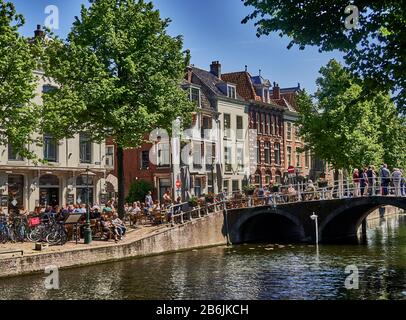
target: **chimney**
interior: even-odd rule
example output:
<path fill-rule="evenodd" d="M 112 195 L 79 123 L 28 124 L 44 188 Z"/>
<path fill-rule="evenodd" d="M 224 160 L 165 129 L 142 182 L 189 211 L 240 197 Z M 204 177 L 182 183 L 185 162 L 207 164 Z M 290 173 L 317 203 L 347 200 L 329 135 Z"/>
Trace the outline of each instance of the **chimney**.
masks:
<path fill-rule="evenodd" d="M 281 98 L 280 92 L 280 88 L 278 83 L 277 85 L 274 81 L 273 95 L 273 99 L 278 100 Z"/>
<path fill-rule="evenodd" d="M 221 63 L 220 65 L 219 61 L 213 61 L 211 65 L 210 66 L 210 73 L 211 73 L 217 77 L 217 78 L 221 79 Z"/>
<path fill-rule="evenodd" d="M 187 69 L 187 82 L 190 83 L 192 82 L 192 78 L 193 70 L 191 66 L 188 66 Z"/>
<path fill-rule="evenodd" d="M 45 31 L 41 30 L 41 25 L 37 25 L 37 29 L 34 32 L 35 38 L 39 38 L 37 37 L 43 38 L 44 36 L 44 32 Z"/>

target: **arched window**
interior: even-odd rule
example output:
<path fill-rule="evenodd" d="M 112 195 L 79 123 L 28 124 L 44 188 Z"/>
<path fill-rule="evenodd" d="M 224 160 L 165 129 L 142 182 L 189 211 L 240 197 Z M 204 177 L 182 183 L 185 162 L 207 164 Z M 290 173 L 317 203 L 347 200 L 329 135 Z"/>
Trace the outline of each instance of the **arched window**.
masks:
<path fill-rule="evenodd" d="M 39 185 L 42 187 L 59 187 L 59 179 L 57 176 L 48 174 L 46 175 L 42 175 L 39 180 Z"/>
<path fill-rule="evenodd" d="M 265 181 L 266 185 L 269 185 L 272 179 L 272 172 L 269 170 L 267 170 L 265 174 Z"/>
<path fill-rule="evenodd" d="M 277 170 L 275 173 L 275 182 L 280 183 L 281 183 L 282 179 L 282 175 L 280 170 Z"/>
<path fill-rule="evenodd" d="M 274 145 L 274 149 L 275 163 L 276 165 L 280 165 L 281 163 L 281 150 L 280 143 L 275 143 Z"/>

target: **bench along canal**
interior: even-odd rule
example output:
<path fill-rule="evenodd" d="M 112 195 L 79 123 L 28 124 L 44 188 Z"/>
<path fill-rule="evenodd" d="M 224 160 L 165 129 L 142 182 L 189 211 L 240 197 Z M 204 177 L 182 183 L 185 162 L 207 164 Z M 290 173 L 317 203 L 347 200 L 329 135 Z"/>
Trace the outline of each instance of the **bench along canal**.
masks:
<path fill-rule="evenodd" d="M 406 299 L 406 216 L 402 214 L 382 219 L 371 220 L 365 243 L 348 245 L 320 245 L 318 257 L 316 247 L 311 245 L 267 244 L 251 244 L 229 247 L 224 246 L 124 261 L 59 271 L 60 290 L 46 290 L 44 284 L 45 274 L 40 274 L 10 278 L 0 279 L 0 299 L 190 299 L 360 299 Z M 358 266 L 359 273 L 359 290 L 348 290 L 345 286 L 345 280 L 349 275 L 344 270 L 350 265 Z"/>

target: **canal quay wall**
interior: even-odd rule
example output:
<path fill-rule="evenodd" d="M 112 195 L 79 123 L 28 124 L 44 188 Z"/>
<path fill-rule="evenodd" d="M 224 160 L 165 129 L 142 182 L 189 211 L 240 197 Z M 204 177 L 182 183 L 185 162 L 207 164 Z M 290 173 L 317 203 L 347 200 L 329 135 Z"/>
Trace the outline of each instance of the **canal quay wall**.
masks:
<path fill-rule="evenodd" d="M 45 268 L 51 266 L 55 266 L 61 269 L 117 261 L 132 258 L 162 254 L 227 244 L 226 236 L 223 234 L 224 220 L 222 211 L 221 211 L 172 227 L 164 227 L 151 234 L 133 241 L 94 247 L 75 249 L 63 249 L 53 252 L 43 252 L 17 257 L 0 259 L 0 278 L 40 272 L 44 272 Z"/>

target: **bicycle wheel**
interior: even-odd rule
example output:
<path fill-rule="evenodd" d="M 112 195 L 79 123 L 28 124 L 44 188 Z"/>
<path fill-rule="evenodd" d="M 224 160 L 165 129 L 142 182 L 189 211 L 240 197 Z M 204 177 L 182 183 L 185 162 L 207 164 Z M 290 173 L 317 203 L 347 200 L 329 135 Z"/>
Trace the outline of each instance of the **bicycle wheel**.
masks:
<path fill-rule="evenodd" d="M 30 242 L 38 242 L 42 240 L 42 230 L 38 229 L 40 228 L 35 228 L 28 233 L 27 237 Z"/>
<path fill-rule="evenodd" d="M 3 226 L 0 230 L 0 243 L 6 243 L 8 240 L 8 236 L 5 228 Z"/>
<path fill-rule="evenodd" d="M 24 242 L 26 238 L 27 234 L 26 229 L 24 224 L 22 224 L 18 226 L 14 232 L 15 234 L 15 240 L 19 242 Z"/>
<path fill-rule="evenodd" d="M 57 232 L 52 232 L 46 236 L 45 241 L 51 245 L 54 245 L 61 244 L 63 240 L 62 237 L 62 236 L 59 232 L 55 231 Z"/>

